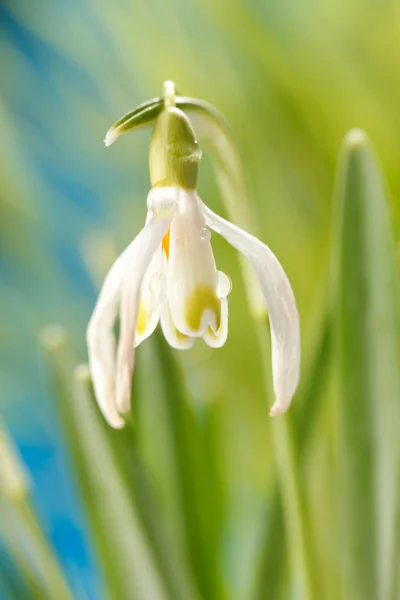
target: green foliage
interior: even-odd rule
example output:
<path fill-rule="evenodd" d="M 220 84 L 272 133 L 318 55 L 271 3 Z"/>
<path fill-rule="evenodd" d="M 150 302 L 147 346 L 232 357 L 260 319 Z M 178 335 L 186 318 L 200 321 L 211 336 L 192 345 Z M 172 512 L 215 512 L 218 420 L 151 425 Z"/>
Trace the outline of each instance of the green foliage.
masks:
<path fill-rule="evenodd" d="M 337 293 L 336 356 L 338 364 L 339 389 L 337 394 L 339 422 L 338 428 L 340 460 L 340 500 L 343 519 L 342 534 L 345 584 L 349 594 L 356 598 L 394 598 L 395 560 L 396 515 L 397 475 L 399 460 L 400 393 L 398 300 L 396 296 L 396 277 L 395 254 L 386 198 L 378 167 L 363 131 L 353 130 L 346 137 L 338 171 L 337 198 L 339 221 L 337 267 Z"/>

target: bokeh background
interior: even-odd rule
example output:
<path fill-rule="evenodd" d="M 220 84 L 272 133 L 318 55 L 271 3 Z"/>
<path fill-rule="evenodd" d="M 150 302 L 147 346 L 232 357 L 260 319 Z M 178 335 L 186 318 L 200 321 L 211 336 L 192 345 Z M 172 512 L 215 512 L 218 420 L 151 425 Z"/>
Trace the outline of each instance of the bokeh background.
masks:
<path fill-rule="evenodd" d="M 332 225 L 332 201 L 338 152 L 344 135 L 351 127 L 363 127 L 372 141 L 386 182 L 394 238 L 400 240 L 400 4 L 394 0 L 282 0 L 278 1 L 246 0 L 147 0 L 69 0 L 2 0 L 0 7 L 1 136 L 0 197 L 0 412 L 31 474 L 33 502 L 77 598 L 105 599 L 103 575 L 94 551 L 59 416 L 47 378 L 38 339 L 43 328 L 54 322 L 66 327 L 78 360 L 86 361 L 85 330 L 101 279 L 116 253 L 124 248 L 143 225 L 148 188 L 148 129 L 124 136 L 108 150 L 102 142 L 109 126 L 137 104 L 160 93 L 164 79 L 174 80 L 180 93 L 205 99 L 215 105 L 229 121 L 239 146 L 260 237 L 276 252 L 293 285 L 301 318 L 304 369 L 318 344 L 328 302 Z M 196 412 L 205 421 L 217 412 L 213 441 L 225 492 L 218 549 L 226 598 L 255 599 L 254 585 L 275 465 L 270 423 L 261 380 L 270 366 L 261 363 L 235 251 L 214 234 L 213 245 L 218 267 L 230 275 L 234 286 L 230 299 L 230 334 L 224 349 L 213 351 L 199 341 L 193 350 L 180 355 Z M 318 566 L 326 586 L 320 598 L 340 598 L 326 591 L 339 568 L 333 557 L 337 551 L 331 537 L 336 527 L 331 501 L 336 490 L 331 471 L 335 464 L 335 426 L 329 366 L 308 433 L 305 495 L 313 520 L 312 536 L 318 549 L 329 547 Z M 149 391 L 148 407 L 138 409 L 144 456 L 163 500 L 163 411 Z M 226 214 L 213 176 L 210 157 L 205 153 L 199 187 L 203 200 L 215 211 Z M 151 378 L 151 341 L 138 350 Z M 4 548 L 0 560 L 3 569 L 12 568 Z M 212 505 L 214 489 L 208 491 Z"/>

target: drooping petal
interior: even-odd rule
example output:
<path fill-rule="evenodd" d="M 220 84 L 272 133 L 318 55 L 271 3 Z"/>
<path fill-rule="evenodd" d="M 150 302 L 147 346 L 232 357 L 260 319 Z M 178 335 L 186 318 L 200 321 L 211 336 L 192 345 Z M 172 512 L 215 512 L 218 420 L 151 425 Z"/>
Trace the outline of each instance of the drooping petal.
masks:
<path fill-rule="evenodd" d="M 228 333 L 228 301 L 226 297 L 225 297 L 220 300 L 221 306 L 221 321 L 219 329 L 215 333 L 209 326 L 203 336 L 203 338 L 207 345 L 214 348 L 218 348 L 222 347 L 225 343 L 227 339 Z"/>
<path fill-rule="evenodd" d="M 135 348 L 148 337 L 153 333 L 159 321 L 163 302 L 164 301 L 166 272 L 165 261 L 161 245 L 156 250 L 147 269 L 143 279 L 140 292 L 140 297 L 134 342 Z"/>
<path fill-rule="evenodd" d="M 131 388 L 134 360 L 135 329 L 138 315 L 140 291 L 143 278 L 154 253 L 161 244 L 163 237 L 168 229 L 175 213 L 174 207 L 170 204 L 169 211 L 165 210 L 162 218 L 155 217 L 151 219 L 134 240 L 131 254 L 133 259 L 124 273 L 124 279 L 122 285 L 122 291 L 120 317 L 120 335 L 117 354 L 116 377 L 116 405 L 119 412 L 124 413 L 129 412 L 131 400 Z"/>
<path fill-rule="evenodd" d="M 206 227 L 196 192 L 192 190 L 183 190 L 179 202 L 179 211 L 171 225 L 169 241 L 169 254 L 167 272 L 167 291 L 172 317 L 177 329 L 183 333 L 192 337 L 201 337 L 209 325 L 215 332 L 219 327 L 221 318 L 220 303 L 217 293 L 217 272 L 210 240 L 210 234 Z"/>
<path fill-rule="evenodd" d="M 195 339 L 182 333 L 178 331 L 174 324 L 168 302 L 165 302 L 161 315 L 161 325 L 164 336 L 171 347 L 180 350 L 188 349 L 193 346 Z"/>
<path fill-rule="evenodd" d="M 293 292 L 288 279 L 281 265 L 271 250 L 257 238 L 244 231 L 212 212 L 209 208 L 202 204 L 204 217 L 207 225 L 221 235 L 231 244 L 249 258 L 259 278 L 268 309 L 271 329 L 273 379 L 276 400 L 270 412 L 271 416 L 277 415 L 286 411 L 298 384 L 300 367 L 300 336 L 299 317 Z"/>
<path fill-rule="evenodd" d="M 114 395 L 115 389 L 115 338 L 113 328 L 119 309 L 121 294 L 122 282 L 127 265 L 131 259 L 134 243 L 133 241 L 117 259 L 112 266 L 105 279 L 87 329 L 87 341 L 89 362 L 96 399 L 104 416 L 111 426 L 118 428 L 122 427 L 124 423 L 116 408 Z"/>

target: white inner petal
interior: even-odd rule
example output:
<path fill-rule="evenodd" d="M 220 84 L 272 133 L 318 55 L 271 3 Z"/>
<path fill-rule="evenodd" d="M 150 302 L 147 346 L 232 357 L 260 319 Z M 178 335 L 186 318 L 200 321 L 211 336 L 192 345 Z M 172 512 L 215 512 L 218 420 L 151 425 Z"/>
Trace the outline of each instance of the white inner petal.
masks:
<path fill-rule="evenodd" d="M 178 331 L 174 324 L 169 306 L 167 302 L 165 302 L 162 310 L 161 317 L 161 326 L 165 337 L 170 346 L 174 348 L 179 350 L 188 349 L 194 345 L 195 339 L 182 333 Z"/>
<path fill-rule="evenodd" d="M 217 348 L 222 347 L 225 343 L 227 339 L 228 331 L 228 301 L 226 297 L 221 299 L 221 323 L 218 331 L 213 331 L 211 327 L 208 327 L 204 334 L 203 338 L 207 345 L 211 347 Z"/>
<path fill-rule="evenodd" d="M 179 205 L 179 212 L 171 224 L 167 279 L 167 292 L 173 320 L 177 329 L 183 333 L 196 337 L 201 337 L 209 324 L 215 329 L 218 325 L 220 308 L 218 301 L 217 284 L 218 278 L 208 230 L 206 229 L 205 222 L 195 191 L 182 190 Z"/>

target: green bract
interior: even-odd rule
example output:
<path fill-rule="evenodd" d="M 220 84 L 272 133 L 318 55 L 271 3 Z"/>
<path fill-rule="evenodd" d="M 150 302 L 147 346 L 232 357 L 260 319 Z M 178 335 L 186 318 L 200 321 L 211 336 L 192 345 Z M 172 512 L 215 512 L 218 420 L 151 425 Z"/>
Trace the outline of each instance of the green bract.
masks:
<path fill-rule="evenodd" d="M 106 135 L 105 142 L 106 146 L 110 146 L 121 134 L 129 131 L 150 126 L 153 125 L 157 117 L 158 117 L 164 106 L 164 100 L 160 98 L 154 98 L 140 105 L 125 115 L 112 126 L 108 131 Z"/>

